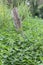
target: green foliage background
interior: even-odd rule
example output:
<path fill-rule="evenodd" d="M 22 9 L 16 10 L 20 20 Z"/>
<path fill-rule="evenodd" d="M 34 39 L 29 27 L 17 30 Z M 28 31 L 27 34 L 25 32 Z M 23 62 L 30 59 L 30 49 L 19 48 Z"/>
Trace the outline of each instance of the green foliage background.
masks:
<path fill-rule="evenodd" d="M 26 6 L 22 5 L 18 7 L 19 13 L 22 19 L 22 17 L 25 13 L 25 19 L 22 21 L 23 31 L 22 33 L 24 34 L 24 38 L 21 34 L 21 33 L 16 32 L 15 29 L 14 25 L 13 24 L 13 20 L 11 16 L 11 11 L 10 13 L 11 9 L 9 9 L 5 6 L 4 5 L 0 5 L 0 65 L 43 65 L 43 20 L 36 17 L 37 18 L 33 18 L 26 14 L 28 13 L 29 14 L 27 9 L 29 8 L 25 9 L 27 8 L 24 9 L 26 10 L 22 10 L 23 8 L 22 9 L 20 8 L 24 6 L 25 8 Z"/>

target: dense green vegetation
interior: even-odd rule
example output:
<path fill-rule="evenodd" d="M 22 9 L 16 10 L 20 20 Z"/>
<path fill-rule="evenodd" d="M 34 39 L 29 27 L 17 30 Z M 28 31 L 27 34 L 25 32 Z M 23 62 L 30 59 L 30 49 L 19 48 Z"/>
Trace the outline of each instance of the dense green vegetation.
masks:
<path fill-rule="evenodd" d="M 19 7 L 18 5 L 19 14 L 22 20 L 23 15 L 24 16 L 25 16 L 23 20 L 22 21 L 22 27 L 23 25 L 22 31 L 23 29 L 22 35 L 20 31 L 18 34 L 18 31 L 17 33 L 13 24 L 13 20 L 11 14 L 11 9 L 10 9 L 4 5 L 0 5 L 0 65 L 43 65 L 43 19 L 40 18 L 40 19 L 36 17 L 35 18 L 28 16 L 31 15 L 29 11 L 28 12 L 28 7 L 22 3 Z"/>

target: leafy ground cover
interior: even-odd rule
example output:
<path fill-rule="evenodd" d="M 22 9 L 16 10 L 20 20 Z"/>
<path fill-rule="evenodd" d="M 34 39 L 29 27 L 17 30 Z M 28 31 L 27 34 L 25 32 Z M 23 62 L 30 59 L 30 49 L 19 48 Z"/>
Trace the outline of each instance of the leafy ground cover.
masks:
<path fill-rule="evenodd" d="M 0 10 L 1 8 L 0 13 L 0 65 L 43 65 L 43 20 L 36 17 L 36 18 L 29 17 L 29 15 L 26 16 L 22 23 L 23 28 L 23 32 L 22 33 L 24 33 L 24 38 L 21 34 L 21 33 L 17 33 L 15 30 L 13 23 L 13 21 L 11 15 L 8 15 L 11 13 L 9 12 L 10 10 L 5 7 L 4 6 L 4 11 L 2 10 L 3 8 L 3 6 L 0 6 Z M 5 14 L 3 13 L 6 12 Z"/>

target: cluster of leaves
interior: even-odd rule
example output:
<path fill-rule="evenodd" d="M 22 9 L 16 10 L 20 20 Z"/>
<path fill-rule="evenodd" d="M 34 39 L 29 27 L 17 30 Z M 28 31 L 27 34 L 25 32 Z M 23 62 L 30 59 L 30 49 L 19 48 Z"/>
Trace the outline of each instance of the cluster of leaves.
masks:
<path fill-rule="evenodd" d="M 41 5 L 38 7 L 39 11 L 39 17 L 43 18 L 43 5 Z"/>
<path fill-rule="evenodd" d="M 36 16 L 38 16 L 38 0 L 30 0 L 30 10 L 33 17 Z"/>
<path fill-rule="evenodd" d="M 39 18 L 43 18 L 43 5 L 39 5 L 39 0 L 30 0 L 30 11 L 33 17 L 38 16 Z"/>
<path fill-rule="evenodd" d="M 6 13 L 4 15 L 4 11 L 2 10 L 3 8 L 1 5 L 0 9 L 1 7 L 0 12 L 0 17 L 1 15 L 0 20 L 0 65 L 43 65 L 43 20 L 41 19 L 35 18 L 35 19 L 31 17 L 29 17 L 29 15 L 26 16 L 22 23 L 23 25 L 23 32 L 21 33 L 17 33 L 14 28 L 12 21 L 13 23 L 13 21 L 10 14 L 10 10 L 5 7 L 4 9 Z"/>
<path fill-rule="evenodd" d="M 24 20 L 27 16 L 28 15 L 30 14 L 29 9 L 29 7 L 26 7 L 28 6 L 23 3 L 25 2 L 21 3 L 21 4 L 22 5 L 18 6 L 18 10 L 21 20 Z"/>

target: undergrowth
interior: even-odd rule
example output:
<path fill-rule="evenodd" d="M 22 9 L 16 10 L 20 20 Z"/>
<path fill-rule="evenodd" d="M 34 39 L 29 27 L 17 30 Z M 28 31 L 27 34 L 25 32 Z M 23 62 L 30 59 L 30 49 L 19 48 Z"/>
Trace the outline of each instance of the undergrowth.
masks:
<path fill-rule="evenodd" d="M 22 22 L 24 37 L 20 34 L 22 33 L 17 33 L 15 30 L 15 28 L 13 24 L 13 21 L 11 15 L 10 9 L 9 9 L 4 6 L 4 11 L 2 10 L 3 8 L 3 6 L 0 6 L 0 65 L 43 65 L 43 20 L 36 17 L 37 18 L 33 18 L 28 15 L 27 15 L 23 21 Z M 22 9 L 21 13 L 23 11 Z M 20 8 L 19 10 L 21 10 Z"/>

